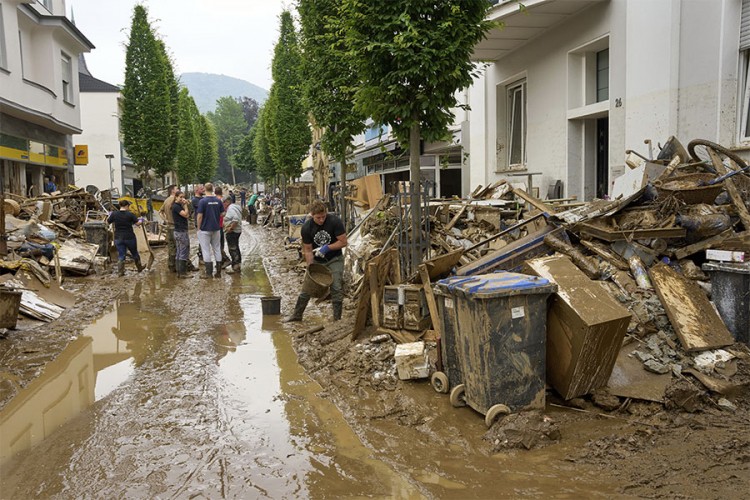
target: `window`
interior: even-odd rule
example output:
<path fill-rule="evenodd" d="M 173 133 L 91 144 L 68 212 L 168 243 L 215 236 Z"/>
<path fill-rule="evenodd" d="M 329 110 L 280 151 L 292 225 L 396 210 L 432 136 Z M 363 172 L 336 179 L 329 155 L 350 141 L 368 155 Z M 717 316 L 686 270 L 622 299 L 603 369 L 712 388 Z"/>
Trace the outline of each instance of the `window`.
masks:
<path fill-rule="evenodd" d="M 365 142 L 377 138 L 381 138 L 386 134 L 386 129 L 384 126 L 376 124 L 371 124 L 365 131 Z"/>
<path fill-rule="evenodd" d="M 52 0 L 42 0 L 42 2 L 41 2 L 47 10 L 48 10 L 51 14 L 53 9 Z"/>
<path fill-rule="evenodd" d="M 608 101 L 609 97 L 609 48 L 596 53 L 596 102 Z"/>
<path fill-rule="evenodd" d="M 72 62 L 71 57 L 63 53 L 61 54 L 62 72 L 62 90 L 63 100 L 68 103 L 72 103 Z"/>
<path fill-rule="evenodd" d="M 743 142 L 750 142 L 750 49 L 746 49 L 740 53 L 740 84 L 739 88 L 741 108 L 741 113 L 738 117 L 739 140 Z"/>
<path fill-rule="evenodd" d="M 522 81 L 514 84 L 507 87 L 508 105 L 508 161 L 509 166 L 524 164 L 526 160 L 525 142 L 526 138 L 526 105 L 526 82 Z"/>
<path fill-rule="evenodd" d="M 0 4 L 0 68 L 7 69 L 7 53 L 6 48 L 5 33 L 4 22 L 3 17 L 2 4 Z"/>

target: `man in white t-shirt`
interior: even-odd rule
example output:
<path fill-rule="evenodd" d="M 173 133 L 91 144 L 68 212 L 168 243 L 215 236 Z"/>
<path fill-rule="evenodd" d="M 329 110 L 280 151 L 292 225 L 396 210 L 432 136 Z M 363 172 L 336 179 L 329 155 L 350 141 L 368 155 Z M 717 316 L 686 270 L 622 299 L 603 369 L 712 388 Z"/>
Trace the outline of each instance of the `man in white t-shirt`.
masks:
<path fill-rule="evenodd" d="M 239 272 L 241 265 L 241 254 L 239 244 L 239 240 L 242 233 L 242 210 L 238 204 L 232 202 L 232 197 L 228 195 L 223 198 L 223 202 L 225 214 L 223 220 L 225 236 L 232 265 L 232 272 Z"/>

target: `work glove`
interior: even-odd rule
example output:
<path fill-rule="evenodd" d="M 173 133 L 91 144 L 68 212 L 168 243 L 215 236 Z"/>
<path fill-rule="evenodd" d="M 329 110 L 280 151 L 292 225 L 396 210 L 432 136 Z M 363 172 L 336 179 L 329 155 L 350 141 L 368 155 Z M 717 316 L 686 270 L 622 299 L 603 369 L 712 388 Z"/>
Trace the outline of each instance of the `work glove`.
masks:
<path fill-rule="evenodd" d="M 327 255 L 326 254 L 330 251 L 329 245 L 326 244 L 321 247 L 315 249 L 314 253 L 316 257 L 323 258 Z"/>

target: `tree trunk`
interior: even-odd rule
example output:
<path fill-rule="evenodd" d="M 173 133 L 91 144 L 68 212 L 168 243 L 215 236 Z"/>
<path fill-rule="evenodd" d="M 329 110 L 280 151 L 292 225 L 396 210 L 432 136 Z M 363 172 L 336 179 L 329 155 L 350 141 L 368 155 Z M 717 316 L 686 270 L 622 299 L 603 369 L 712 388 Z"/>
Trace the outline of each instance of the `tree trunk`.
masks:
<path fill-rule="evenodd" d="M 229 162 L 232 176 L 232 180 L 233 186 L 236 185 L 235 169 L 231 162 Z"/>
<path fill-rule="evenodd" d="M 341 163 L 341 177 L 340 181 L 341 199 L 341 219 L 344 225 L 345 231 L 349 232 L 349 225 L 347 222 L 347 211 L 346 188 L 346 154 L 343 154 L 340 161 Z"/>
<path fill-rule="evenodd" d="M 409 141 L 410 163 L 410 179 L 412 183 L 411 195 L 412 235 L 411 234 L 412 247 L 411 258 L 412 266 L 411 273 L 416 272 L 418 266 L 421 262 L 421 250 L 416 244 L 421 231 L 421 220 L 422 216 L 421 211 L 420 197 L 421 187 L 420 180 L 421 176 L 420 171 L 420 139 L 421 131 L 419 122 L 415 120 L 415 122 L 411 127 Z"/>

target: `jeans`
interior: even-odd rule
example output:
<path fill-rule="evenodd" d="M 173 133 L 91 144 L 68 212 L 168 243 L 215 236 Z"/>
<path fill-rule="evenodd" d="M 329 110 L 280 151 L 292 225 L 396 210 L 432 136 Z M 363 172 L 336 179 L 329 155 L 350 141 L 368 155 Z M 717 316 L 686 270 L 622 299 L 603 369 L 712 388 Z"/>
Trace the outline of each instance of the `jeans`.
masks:
<path fill-rule="evenodd" d="M 174 270 L 175 266 L 176 252 L 176 246 L 174 226 L 169 223 L 166 227 L 166 241 L 168 249 L 168 269 Z M 185 259 L 179 259 L 182 260 L 187 260 Z"/>
<path fill-rule="evenodd" d="M 344 256 L 337 256 L 329 261 L 323 262 L 315 261 L 316 263 L 320 263 L 326 266 L 331 271 L 333 280 L 331 286 L 331 298 L 333 303 L 343 303 L 343 280 L 344 260 Z M 302 291 L 299 296 L 304 299 L 310 300 L 311 296 Z"/>
<path fill-rule="evenodd" d="M 115 240 L 115 246 L 118 252 L 118 261 L 124 261 L 128 250 L 131 255 L 135 261 L 139 261 L 140 258 L 137 247 L 137 240 L 133 239 L 126 240 Z"/>
<path fill-rule="evenodd" d="M 231 258 L 232 265 L 239 265 L 241 262 L 241 254 L 239 244 L 239 240 L 242 232 L 229 232 L 225 234 L 228 248 L 228 251 Z"/>
<path fill-rule="evenodd" d="M 204 262 L 209 263 L 220 263 L 222 259 L 222 253 L 220 243 L 220 231 L 206 231 L 198 230 L 197 235 L 202 253 Z"/>
<path fill-rule="evenodd" d="M 176 249 L 176 260 L 181 260 L 185 261 L 189 260 L 190 243 L 188 231 L 174 231 L 174 238 Z"/>

